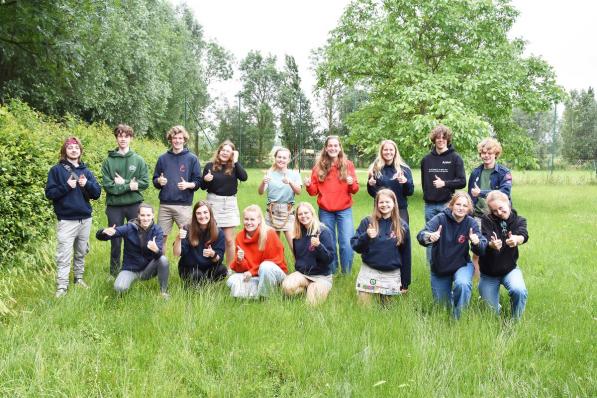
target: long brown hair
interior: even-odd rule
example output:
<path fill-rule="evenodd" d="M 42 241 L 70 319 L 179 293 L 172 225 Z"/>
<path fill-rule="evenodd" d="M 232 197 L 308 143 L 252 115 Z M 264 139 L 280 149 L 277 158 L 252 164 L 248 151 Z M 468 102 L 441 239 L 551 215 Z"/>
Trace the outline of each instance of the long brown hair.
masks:
<path fill-rule="evenodd" d="M 230 146 L 233 152 L 236 150 L 235 145 L 229 140 L 224 140 L 218 147 L 213 156 L 211 160 L 213 164 L 213 171 L 220 171 L 223 167 L 225 175 L 231 175 L 234 168 L 234 161 L 233 159 L 234 155 L 232 154 L 226 163 L 222 163 L 222 162 L 219 158 L 219 154 L 223 147 L 227 145 Z"/>
<path fill-rule="evenodd" d="M 189 231 L 189 241 L 192 247 L 197 247 L 202 239 L 206 237 L 208 238 L 205 244 L 206 247 L 217 240 L 218 234 L 218 230 L 216 221 L 214 217 L 212 209 L 210 205 L 207 201 L 201 200 L 195 204 L 192 210 L 192 215 L 190 224 L 187 228 Z M 195 214 L 196 210 L 202 206 L 206 206 L 209 212 L 210 218 L 206 229 L 202 230 Z"/>
<path fill-rule="evenodd" d="M 403 228 L 399 214 L 399 209 L 396 197 L 393 191 L 389 189 L 382 189 L 377 192 L 375 198 L 374 205 L 374 209 L 369 221 L 372 226 L 377 230 L 379 230 L 379 221 L 382 217 L 382 215 L 378 208 L 378 201 L 380 196 L 384 195 L 390 197 L 394 203 L 394 207 L 391 213 L 392 229 L 396 237 L 398 247 L 404 240 L 405 231 Z"/>
<path fill-rule="evenodd" d="M 340 151 L 338 155 L 337 161 L 337 165 L 339 172 L 340 180 L 346 181 L 347 175 L 348 162 L 343 151 L 342 146 L 339 139 L 339 136 L 332 135 L 327 137 L 325 141 L 322 149 L 317 159 L 315 167 L 317 170 L 317 174 L 319 182 L 323 182 L 332 167 L 333 161 L 327 153 L 326 148 L 330 140 L 334 139 L 338 141 L 340 147 Z"/>

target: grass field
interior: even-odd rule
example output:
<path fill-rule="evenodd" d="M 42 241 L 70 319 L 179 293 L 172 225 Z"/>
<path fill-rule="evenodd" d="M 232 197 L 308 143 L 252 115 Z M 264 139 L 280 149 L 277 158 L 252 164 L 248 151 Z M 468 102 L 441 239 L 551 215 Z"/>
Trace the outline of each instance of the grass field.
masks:
<path fill-rule="evenodd" d="M 136 284 L 126 296 L 116 297 L 108 276 L 109 244 L 92 239 L 86 274 L 91 290 L 70 289 L 65 299 L 54 299 L 54 236 L 50 236 L 46 245 L 23 259 L 23 268 L 2 273 L 4 287 L 14 298 L 10 314 L 1 318 L 0 343 L 0 396 L 176 396 L 317 397 L 321 396 L 362 397 L 378 396 L 583 397 L 597 396 L 595 373 L 597 308 L 594 294 L 597 214 L 597 184 L 590 174 L 586 181 L 546 178 L 526 173 L 518 184 L 515 175 L 513 199 L 518 212 L 529 220 L 530 241 L 521 248 L 521 266 L 530 295 L 524 320 L 514 324 L 505 317 L 497 318 L 478 301 L 475 289 L 471 306 L 460 321 L 453 321 L 447 312 L 432 305 L 428 270 L 424 262 L 424 248 L 413 245 L 413 280 L 408 296 L 400 297 L 387 307 L 359 308 L 353 284 L 361 261 L 357 255 L 352 276 L 336 277 L 328 302 L 317 308 L 307 307 L 303 300 L 288 300 L 276 295 L 265 301 L 235 301 L 222 283 L 200 290 L 184 290 L 178 277 L 175 259 L 171 256 L 171 299 L 165 302 L 158 297 L 157 281 Z M 265 201 L 255 193 L 262 172 L 252 169 L 248 182 L 241 185 L 240 207 Z M 421 192 L 419 187 L 409 203 L 412 237 L 423 227 Z M 355 224 L 371 210 L 372 200 L 362 185 L 354 206 Z M 104 225 L 103 203 L 97 203 L 94 230 Z M 147 197 L 156 204 L 156 192 L 150 188 Z M 507 297 L 502 290 L 502 304 L 507 308 Z M 298 200 L 313 200 L 303 193 Z"/>

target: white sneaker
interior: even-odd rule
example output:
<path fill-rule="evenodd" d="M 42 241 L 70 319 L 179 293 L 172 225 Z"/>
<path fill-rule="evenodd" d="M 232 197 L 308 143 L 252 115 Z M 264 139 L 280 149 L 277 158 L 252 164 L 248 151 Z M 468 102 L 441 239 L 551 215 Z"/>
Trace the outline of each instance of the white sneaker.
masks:
<path fill-rule="evenodd" d="M 89 287 L 82 278 L 79 278 L 74 281 L 75 286 L 82 287 L 80 288 L 88 289 Z"/>
<path fill-rule="evenodd" d="M 60 298 L 66 295 L 67 293 L 67 289 L 62 287 L 60 288 L 58 288 L 55 294 L 56 299 L 57 298 Z"/>

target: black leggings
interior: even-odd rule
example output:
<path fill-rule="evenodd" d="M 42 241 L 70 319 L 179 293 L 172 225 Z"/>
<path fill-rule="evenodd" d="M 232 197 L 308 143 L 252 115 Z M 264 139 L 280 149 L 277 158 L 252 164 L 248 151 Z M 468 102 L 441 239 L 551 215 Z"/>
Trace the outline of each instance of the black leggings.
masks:
<path fill-rule="evenodd" d="M 206 270 L 202 270 L 196 267 L 188 268 L 181 268 L 179 265 L 179 273 L 180 277 L 186 285 L 194 284 L 194 285 L 211 282 L 216 282 L 224 279 L 227 275 L 228 271 L 226 266 L 220 264 L 216 266 Z"/>

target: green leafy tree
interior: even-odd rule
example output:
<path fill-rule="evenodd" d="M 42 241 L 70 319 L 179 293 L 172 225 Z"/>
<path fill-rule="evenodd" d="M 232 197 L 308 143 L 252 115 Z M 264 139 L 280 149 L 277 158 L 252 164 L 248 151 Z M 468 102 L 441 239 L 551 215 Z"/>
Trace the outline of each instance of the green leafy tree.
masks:
<path fill-rule="evenodd" d="M 554 135 L 554 109 L 532 113 L 528 113 L 517 108 L 513 110 L 513 119 L 518 128 L 528 136 L 533 143 L 535 155 L 542 166 L 546 166 L 546 162 L 551 159 L 550 155 L 555 154 L 559 151 L 559 140 Z M 554 137 L 556 141 L 554 144 Z"/>
<path fill-rule="evenodd" d="M 569 98 L 566 102 L 566 106 L 563 117 L 561 132 L 563 143 L 562 153 L 565 159 L 571 163 L 576 164 L 580 162 L 591 161 L 597 161 L 597 103 L 595 97 L 594 89 L 589 86 L 588 90 L 571 91 Z"/>
<path fill-rule="evenodd" d="M 261 162 L 266 160 L 275 138 L 275 116 L 274 111 L 277 105 L 278 95 L 278 88 L 281 81 L 281 74 L 276 67 L 276 57 L 271 55 L 265 57 L 258 51 L 250 51 L 240 64 L 241 80 L 243 86 L 240 94 L 243 101 L 243 105 L 249 116 L 250 123 L 255 127 L 256 133 L 256 141 L 257 161 Z"/>
<path fill-rule="evenodd" d="M 347 119 L 351 131 L 350 141 L 372 155 L 379 141 L 384 138 L 394 138 L 403 154 L 412 159 L 420 159 L 428 149 L 427 133 L 440 122 L 451 127 L 455 133 L 455 144 L 458 150 L 472 154 L 479 140 L 493 131 L 504 144 L 506 152 L 524 155 L 533 148 L 526 135 L 513 133 L 512 108 L 517 107 L 530 112 L 547 109 L 563 93 L 556 84 L 553 69 L 538 57 L 523 58 L 524 42 L 520 39 L 510 40 L 507 35 L 517 15 L 517 11 L 504 0 L 491 1 L 477 0 L 355 0 L 346 9 L 337 27 L 333 30 L 329 39 L 323 67 L 330 78 L 337 78 L 349 87 L 362 87 L 369 94 L 368 101 Z"/>

